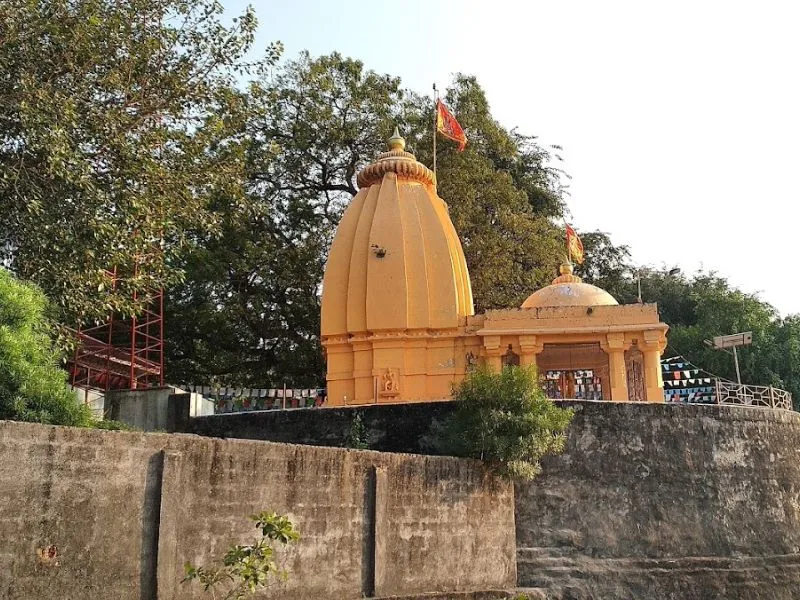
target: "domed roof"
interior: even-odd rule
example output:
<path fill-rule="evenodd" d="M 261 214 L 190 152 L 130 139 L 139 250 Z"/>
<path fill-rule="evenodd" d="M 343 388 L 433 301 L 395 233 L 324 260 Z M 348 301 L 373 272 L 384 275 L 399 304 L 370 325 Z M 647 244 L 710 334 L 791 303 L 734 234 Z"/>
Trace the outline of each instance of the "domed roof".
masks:
<path fill-rule="evenodd" d="M 568 264 L 562 264 L 560 269 L 561 275 L 553 280 L 552 284 L 533 293 L 522 303 L 521 308 L 533 308 L 571 306 L 599 306 L 618 305 L 617 301 L 606 291 L 594 285 L 583 283 L 580 278 L 574 275 L 572 265 Z"/>

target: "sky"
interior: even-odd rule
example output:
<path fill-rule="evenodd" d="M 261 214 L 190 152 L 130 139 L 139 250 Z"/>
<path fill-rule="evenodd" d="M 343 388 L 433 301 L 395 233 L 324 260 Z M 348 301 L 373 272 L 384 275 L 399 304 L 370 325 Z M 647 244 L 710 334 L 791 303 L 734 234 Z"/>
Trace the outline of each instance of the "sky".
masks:
<path fill-rule="evenodd" d="M 401 77 L 404 87 L 428 94 L 434 81 L 442 90 L 457 72 L 475 75 L 487 94 L 493 114 L 501 124 L 539 137 L 540 144 L 563 146 L 561 167 L 570 175 L 568 203 L 571 221 L 578 229 L 607 231 L 615 243 L 628 245 L 637 264 L 678 267 L 688 276 L 700 269 L 716 272 L 744 291 L 754 293 L 784 314 L 800 313 L 800 288 L 792 267 L 799 235 L 800 80 L 798 76 L 800 4 L 789 0 L 660 2 L 597 0 L 506 1 L 388 0 L 261 0 L 254 3 L 260 24 L 256 45 L 262 48 L 271 41 L 282 40 L 289 60 L 305 49 L 315 56 L 335 51 L 363 61 L 368 69 Z M 229 16 L 241 11 L 248 2 L 223 0 Z"/>

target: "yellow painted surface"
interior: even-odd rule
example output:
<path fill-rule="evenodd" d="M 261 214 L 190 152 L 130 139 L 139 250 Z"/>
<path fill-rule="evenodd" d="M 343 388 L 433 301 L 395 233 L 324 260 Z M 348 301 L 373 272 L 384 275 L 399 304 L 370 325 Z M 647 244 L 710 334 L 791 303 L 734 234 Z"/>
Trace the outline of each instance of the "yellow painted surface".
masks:
<path fill-rule="evenodd" d="M 346 210 L 331 248 L 323 282 L 321 334 L 327 357 L 328 396 L 330 405 L 407 402 L 449 398 L 453 383 L 464 377 L 466 317 L 474 314 L 471 287 L 464 254 L 443 201 L 436 194 L 433 174 L 404 149 L 400 137 L 391 139 L 391 149 L 358 174 L 360 190 Z"/>
<path fill-rule="evenodd" d="M 462 247 L 443 200 L 437 196 L 433 173 L 404 150 L 404 141 L 397 135 L 390 140 L 390 149 L 358 174 L 359 191 L 345 211 L 331 248 L 323 282 L 321 335 L 327 359 L 328 405 L 413 402 L 449 399 L 453 384 L 460 382 L 471 367 L 483 363 L 498 371 L 510 346 L 522 365 L 535 364 L 546 345 L 595 344 L 594 362 L 602 362 L 608 380 L 603 383 L 611 401 L 628 401 L 625 352 L 633 347 L 642 350 L 646 401 L 664 401 L 660 357 L 666 345 L 666 325 L 660 322 L 655 304 L 620 305 L 604 290 L 582 282 L 566 264 L 552 284 L 531 294 L 519 309 L 494 310 L 474 316 L 471 285 Z"/>

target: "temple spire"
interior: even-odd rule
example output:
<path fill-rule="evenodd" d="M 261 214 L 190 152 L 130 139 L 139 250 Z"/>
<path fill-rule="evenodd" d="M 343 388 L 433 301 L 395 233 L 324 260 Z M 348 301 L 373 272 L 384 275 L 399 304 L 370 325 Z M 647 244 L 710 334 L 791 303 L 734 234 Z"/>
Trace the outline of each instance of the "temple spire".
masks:
<path fill-rule="evenodd" d="M 405 150 L 406 143 L 404 138 L 399 134 L 398 126 L 395 126 L 394 131 L 392 137 L 388 141 L 390 151 L 396 150 L 403 151 Z"/>

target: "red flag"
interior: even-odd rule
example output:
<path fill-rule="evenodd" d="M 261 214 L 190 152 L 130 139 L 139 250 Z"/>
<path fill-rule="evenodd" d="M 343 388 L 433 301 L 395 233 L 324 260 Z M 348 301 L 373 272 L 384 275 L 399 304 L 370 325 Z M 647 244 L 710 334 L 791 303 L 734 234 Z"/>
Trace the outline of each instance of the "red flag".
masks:
<path fill-rule="evenodd" d="M 566 225 L 566 235 L 569 258 L 574 258 L 577 263 L 582 264 L 584 261 L 584 250 L 582 242 L 576 232 L 570 225 Z"/>
<path fill-rule="evenodd" d="M 467 142 L 466 136 L 462 128 L 456 119 L 443 103 L 439 100 L 437 100 L 436 108 L 437 112 L 436 130 L 445 137 L 458 143 L 458 150 L 463 151 Z"/>

